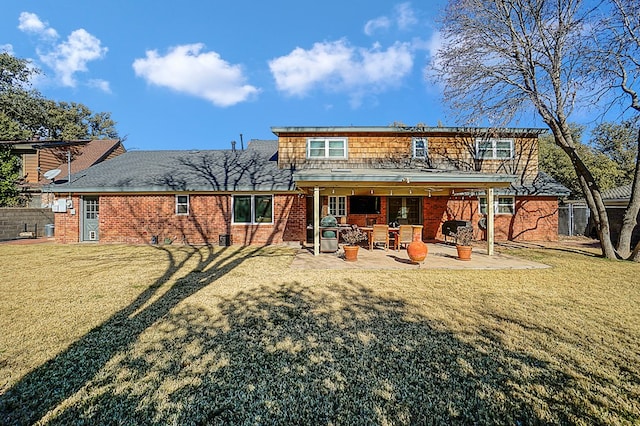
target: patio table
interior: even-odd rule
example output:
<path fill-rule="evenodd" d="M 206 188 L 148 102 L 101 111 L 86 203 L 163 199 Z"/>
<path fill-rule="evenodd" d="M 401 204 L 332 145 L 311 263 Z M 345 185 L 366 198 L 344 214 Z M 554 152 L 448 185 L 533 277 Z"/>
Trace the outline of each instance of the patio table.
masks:
<path fill-rule="evenodd" d="M 389 231 L 390 236 L 393 236 L 394 246 L 394 250 L 398 251 L 398 238 L 399 228 L 395 227 L 389 227 L 388 231 Z M 367 240 L 370 240 L 373 231 L 373 227 L 360 227 L 358 228 L 367 233 Z"/>

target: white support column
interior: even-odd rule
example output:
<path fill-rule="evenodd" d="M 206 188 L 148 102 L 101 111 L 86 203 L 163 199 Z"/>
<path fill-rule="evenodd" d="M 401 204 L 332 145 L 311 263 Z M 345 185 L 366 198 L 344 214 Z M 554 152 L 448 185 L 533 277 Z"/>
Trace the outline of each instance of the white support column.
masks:
<path fill-rule="evenodd" d="M 320 251 L 320 231 L 319 227 L 320 221 L 320 189 L 317 185 L 314 188 L 313 211 L 314 209 L 313 218 L 313 223 L 314 245 L 314 256 L 319 255 Z"/>
<path fill-rule="evenodd" d="M 494 188 L 487 188 L 486 195 L 487 193 L 487 254 L 491 256 L 494 254 Z"/>

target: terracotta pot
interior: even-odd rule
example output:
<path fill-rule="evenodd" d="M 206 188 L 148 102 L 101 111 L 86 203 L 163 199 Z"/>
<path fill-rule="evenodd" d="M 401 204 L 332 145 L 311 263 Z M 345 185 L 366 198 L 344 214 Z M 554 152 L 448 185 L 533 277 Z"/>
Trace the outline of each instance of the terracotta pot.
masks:
<path fill-rule="evenodd" d="M 428 248 L 426 244 L 421 240 L 422 234 L 422 226 L 414 226 L 412 238 L 413 240 L 407 247 L 407 253 L 410 259 L 414 263 L 419 263 L 424 261 L 428 253 Z"/>
<path fill-rule="evenodd" d="M 346 245 L 343 248 L 345 255 L 345 261 L 350 261 L 352 262 L 357 260 L 357 258 L 359 246 L 355 245 L 354 246 Z"/>
<path fill-rule="evenodd" d="M 466 246 L 456 245 L 456 247 L 458 255 L 458 259 L 467 261 L 471 259 L 472 246 Z"/>

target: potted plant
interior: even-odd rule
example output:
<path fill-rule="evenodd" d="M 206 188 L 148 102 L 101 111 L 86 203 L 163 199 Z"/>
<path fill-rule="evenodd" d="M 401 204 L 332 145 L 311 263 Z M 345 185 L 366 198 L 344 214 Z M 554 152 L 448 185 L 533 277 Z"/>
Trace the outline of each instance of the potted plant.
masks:
<path fill-rule="evenodd" d="M 359 242 L 367 240 L 367 235 L 355 225 L 341 232 L 342 239 L 346 243 L 343 247 L 344 252 L 346 261 L 356 261 L 359 247 L 358 244 Z"/>
<path fill-rule="evenodd" d="M 469 226 L 465 226 L 461 227 L 458 227 L 456 231 L 449 234 L 455 238 L 457 251 L 459 260 L 470 260 L 471 256 L 472 246 L 471 244 L 474 239 L 473 227 Z"/>

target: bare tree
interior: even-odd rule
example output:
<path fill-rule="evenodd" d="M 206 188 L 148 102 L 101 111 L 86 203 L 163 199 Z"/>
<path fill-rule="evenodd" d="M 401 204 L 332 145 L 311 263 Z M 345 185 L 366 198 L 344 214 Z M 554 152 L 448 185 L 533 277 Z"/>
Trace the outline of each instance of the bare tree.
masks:
<path fill-rule="evenodd" d="M 599 88 L 598 100 L 604 99 L 604 104 L 613 105 L 617 104 L 630 111 L 638 118 L 640 111 L 640 95 L 637 89 L 640 82 L 640 0 L 609 0 L 608 7 L 604 8 L 602 15 L 592 28 L 591 36 L 593 49 L 589 50 L 589 72 L 599 77 L 605 84 Z M 622 257 L 627 257 L 640 262 L 640 241 L 631 254 L 630 248 L 632 232 L 637 223 L 637 219 L 640 208 L 640 154 L 637 154 L 630 200 L 624 215 L 623 222 L 618 241 L 617 250 Z M 638 129 L 637 142 L 640 146 L 640 129 Z"/>
<path fill-rule="evenodd" d="M 577 151 L 568 118 L 575 109 L 580 107 L 595 94 L 594 76 L 585 72 L 585 51 L 592 40 L 585 35 L 592 22 L 598 4 L 590 8 L 581 0 L 451 0 L 444 14 L 442 28 L 443 45 L 434 62 L 434 76 L 445 84 L 444 98 L 450 100 L 451 106 L 470 122 L 487 120 L 493 125 L 504 125 L 518 118 L 519 114 L 534 111 L 549 127 L 557 144 L 571 159 L 587 202 L 592 212 L 604 256 L 611 259 L 616 258 L 616 252 L 611 241 L 608 217 L 597 182 Z"/>

